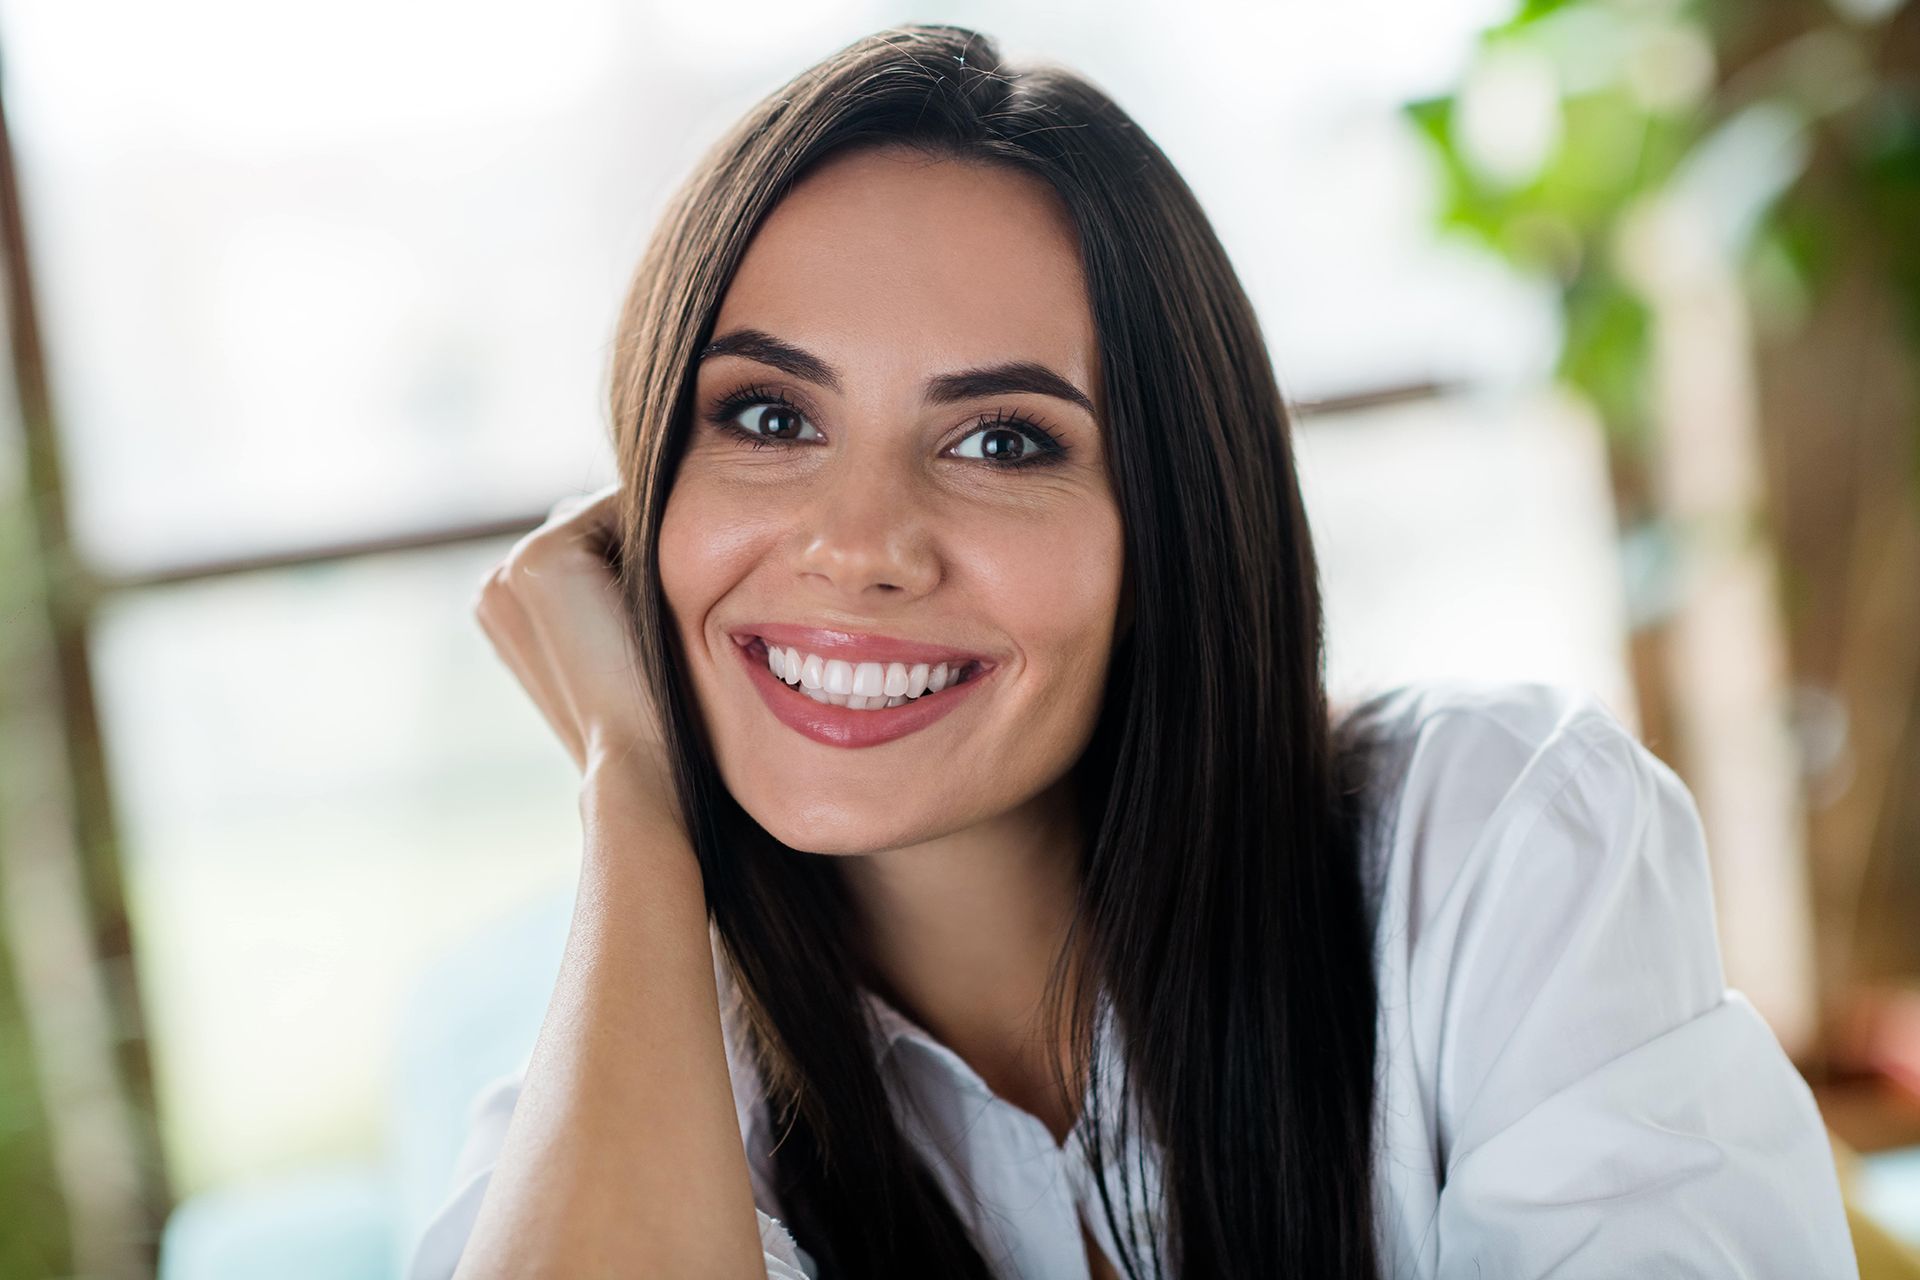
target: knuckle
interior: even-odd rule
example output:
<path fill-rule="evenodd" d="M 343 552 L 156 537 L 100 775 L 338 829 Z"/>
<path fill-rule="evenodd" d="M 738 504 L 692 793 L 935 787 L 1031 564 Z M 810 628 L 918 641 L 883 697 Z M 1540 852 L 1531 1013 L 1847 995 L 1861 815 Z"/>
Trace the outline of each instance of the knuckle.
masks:
<path fill-rule="evenodd" d="M 530 535 L 514 545 L 502 562 L 501 573 L 504 580 L 510 584 L 523 580 L 531 575 L 529 571 L 535 566 L 541 555 L 541 543 Z"/>

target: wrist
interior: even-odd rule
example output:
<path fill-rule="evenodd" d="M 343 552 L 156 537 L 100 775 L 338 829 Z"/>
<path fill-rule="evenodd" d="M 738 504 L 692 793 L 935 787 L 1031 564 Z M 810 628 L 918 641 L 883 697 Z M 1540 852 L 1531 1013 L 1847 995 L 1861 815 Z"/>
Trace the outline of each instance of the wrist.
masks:
<path fill-rule="evenodd" d="M 678 815 L 677 793 L 669 770 L 661 763 L 635 752 L 589 753 L 581 778 L 580 793 L 582 805 L 604 806 L 611 803 L 625 810 L 639 806 Z"/>
<path fill-rule="evenodd" d="M 658 743 L 601 731 L 588 731 L 583 747 L 582 784 L 608 785 L 622 779 L 629 785 L 645 784 L 671 796 L 675 790 L 664 746 Z"/>
<path fill-rule="evenodd" d="M 678 805 L 660 770 L 658 777 L 650 776 L 651 767 L 632 760 L 605 759 L 588 769 L 578 797 L 583 839 L 582 875 L 599 888 L 624 893 L 642 886 L 651 901 L 684 900 L 689 910 L 705 915 L 704 877 Z"/>

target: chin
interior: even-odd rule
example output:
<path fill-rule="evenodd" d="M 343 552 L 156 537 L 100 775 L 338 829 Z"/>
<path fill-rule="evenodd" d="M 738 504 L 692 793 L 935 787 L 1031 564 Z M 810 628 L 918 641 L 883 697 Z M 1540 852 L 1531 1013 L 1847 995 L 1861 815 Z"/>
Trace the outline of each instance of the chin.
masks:
<path fill-rule="evenodd" d="M 740 797 L 741 808 L 775 838 L 796 851 L 832 856 L 869 854 L 918 842 L 932 835 L 921 816 L 902 812 L 886 798 L 869 805 L 848 806 L 817 802 L 803 807 L 777 801 L 770 809 Z"/>

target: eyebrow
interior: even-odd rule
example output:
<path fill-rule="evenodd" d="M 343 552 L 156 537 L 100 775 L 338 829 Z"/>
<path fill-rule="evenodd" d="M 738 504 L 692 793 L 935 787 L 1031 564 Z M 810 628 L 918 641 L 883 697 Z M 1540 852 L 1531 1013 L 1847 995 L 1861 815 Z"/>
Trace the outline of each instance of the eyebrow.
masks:
<path fill-rule="evenodd" d="M 929 403 L 942 404 L 1001 394 L 1032 393 L 1062 399 L 1083 409 L 1091 416 L 1098 416 L 1091 398 L 1072 382 L 1046 365 L 1031 361 L 1012 361 L 930 377 L 923 396 Z M 698 360 L 733 354 L 753 360 L 838 393 L 843 389 L 839 371 L 820 358 L 762 330 L 747 328 L 733 331 L 708 343 L 699 353 Z"/>

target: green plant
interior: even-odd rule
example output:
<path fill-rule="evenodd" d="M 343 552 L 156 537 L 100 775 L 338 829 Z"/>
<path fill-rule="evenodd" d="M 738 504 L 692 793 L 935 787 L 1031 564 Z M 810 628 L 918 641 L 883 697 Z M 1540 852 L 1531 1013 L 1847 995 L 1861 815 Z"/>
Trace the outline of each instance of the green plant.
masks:
<path fill-rule="evenodd" d="M 1557 281 L 1565 324 L 1557 374 L 1592 400 L 1622 456 L 1635 458 L 1653 442 L 1649 373 L 1651 315 L 1630 260 L 1632 219 L 1650 196 L 1691 185 L 1719 204 L 1725 234 L 1716 247 L 1740 274 L 1756 323 L 1765 334 L 1789 333 L 1850 259 L 1861 260 L 1898 296 L 1908 350 L 1920 351 L 1920 19 L 1905 0 L 1837 6 L 1803 0 L 1753 4 L 1695 0 L 1525 0 L 1510 19 L 1485 30 L 1458 92 L 1407 104 L 1404 110 L 1439 162 L 1442 226 L 1474 239 L 1516 266 Z"/>

